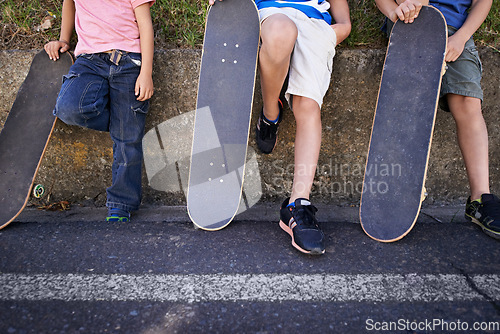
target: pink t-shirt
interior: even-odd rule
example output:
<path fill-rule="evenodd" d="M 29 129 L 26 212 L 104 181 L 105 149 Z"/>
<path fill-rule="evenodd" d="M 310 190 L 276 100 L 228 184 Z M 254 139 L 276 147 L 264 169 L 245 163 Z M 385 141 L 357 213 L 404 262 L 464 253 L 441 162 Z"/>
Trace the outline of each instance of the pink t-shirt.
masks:
<path fill-rule="evenodd" d="M 75 51 L 75 55 L 86 53 L 97 53 L 115 49 L 131 52 L 140 52 L 140 47 L 139 30 L 134 11 L 137 6 L 150 2 L 152 6 L 155 0 L 74 0 L 75 6 L 75 27 L 78 37 L 78 41 Z"/>

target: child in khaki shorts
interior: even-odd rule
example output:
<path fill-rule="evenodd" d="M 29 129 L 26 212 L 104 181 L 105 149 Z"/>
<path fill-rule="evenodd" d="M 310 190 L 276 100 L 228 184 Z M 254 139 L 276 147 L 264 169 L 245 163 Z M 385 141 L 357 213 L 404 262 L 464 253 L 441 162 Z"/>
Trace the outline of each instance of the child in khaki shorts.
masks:
<path fill-rule="evenodd" d="M 467 171 L 470 188 L 470 196 L 466 204 L 465 215 L 466 219 L 479 225 L 485 233 L 500 240 L 500 198 L 490 193 L 489 184 L 488 138 L 486 125 L 482 114 L 481 105 L 483 94 L 480 82 L 482 74 L 482 67 L 472 36 L 486 18 L 492 5 L 492 0 L 383 0 L 376 0 L 377 6 L 389 18 L 389 29 L 393 21 L 401 20 L 410 25 L 417 18 L 422 5 L 431 5 L 439 9 L 444 15 L 448 25 L 448 45 L 445 58 L 447 62 L 447 69 L 442 81 L 439 106 L 446 111 L 450 111 L 456 122 L 458 143 L 461 150 Z"/>
<path fill-rule="evenodd" d="M 336 45 L 344 40 L 350 33 L 351 25 L 347 0 L 293 1 L 255 0 L 259 10 L 261 22 L 261 47 L 259 55 L 260 82 L 262 90 L 263 106 L 256 129 L 257 144 L 262 153 L 271 153 L 275 146 L 278 128 L 283 112 L 279 95 L 289 72 L 289 82 L 286 92 L 286 97 L 295 117 L 297 127 L 295 142 L 295 169 L 291 195 L 283 202 L 280 212 L 280 227 L 291 236 L 293 246 L 300 251 L 309 254 L 321 254 L 325 252 L 324 236 L 315 217 L 316 208 L 312 205 L 309 199 L 319 155 L 321 140 L 321 117 L 320 112 L 323 98 L 329 86 Z M 209 0 L 209 4 L 214 4 L 216 0 Z"/>

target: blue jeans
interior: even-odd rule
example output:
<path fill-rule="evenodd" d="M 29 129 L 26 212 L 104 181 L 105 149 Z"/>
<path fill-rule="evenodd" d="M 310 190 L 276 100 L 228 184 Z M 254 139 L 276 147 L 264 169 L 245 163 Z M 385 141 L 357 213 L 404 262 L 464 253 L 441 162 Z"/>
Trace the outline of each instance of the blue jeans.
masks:
<path fill-rule="evenodd" d="M 143 152 L 142 147 L 146 114 L 149 106 L 149 101 L 141 102 L 137 100 L 134 92 L 136 80 L 140 71 L 140 63 L 141 55 L 137 53 L 128 53 L 123 55 L 118 65 L 113 64 L 109 59 L 111 54 L 103 53 L 79 55 L 70 69 L 69 73 L 63 77 L 63 82 L 53 114 L 69 125 L 77 125 L 100 131 L 108 131 L 113 141 L 112 185 L 107 190 L 107 207 L 133 211 L 139 208 L 142 193 L 141 182 Z"/>

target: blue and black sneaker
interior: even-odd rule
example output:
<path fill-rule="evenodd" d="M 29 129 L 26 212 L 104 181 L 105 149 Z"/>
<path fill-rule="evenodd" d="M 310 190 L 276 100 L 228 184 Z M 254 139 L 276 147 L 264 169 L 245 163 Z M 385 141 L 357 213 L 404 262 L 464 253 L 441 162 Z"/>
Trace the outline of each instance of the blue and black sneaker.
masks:
<path fill-rule="evenodd" d="M 273 151 L 277 141 L 277 134 L 279 126 L 283 116 L 283 105 L 281 101 L 282 100 L 278 100 L 279 110 L 279 115 L 277 121 L 271 121 L 266 119 L 262 110 L 258 121 L 256 127 L 256 139 L 257 145 L 259 149 L 262 153 L 269 154 Z"/>
<path fill-rule="evenodd" d="M 130 213 L 127 211 L 121 209 L 115 208 L 110 208 L 108 211 L 108 216 L 106 217 L 106 221 L 109 222 L 129 222 L 130 220 Z"/>
<path fill-rule="evenodd" d="M 315 217 L 317 210 L 310 202 L 309 200 L 302 198 L 296 199 L 294 203 L 289 204 L 289 197 L 282 204 L 280 212 L 280 227 L 291 236 L 293 246 L 300 251 L 307 254 L 318 255 L 325 253 L 325 244 L 324 246 L 325 237 L 319 226 L 318 222 Z"/>
<path fill-rule="evenodd" d="M 465 218 L 470 221 L 480 226 L 486 234 L 496 239 L 500 239 L 500 199 L 496 196 L 492 194 L 483 194 L 480 199 L 471 201 L 470 196 L 467 202 L 465 212 Z"/>

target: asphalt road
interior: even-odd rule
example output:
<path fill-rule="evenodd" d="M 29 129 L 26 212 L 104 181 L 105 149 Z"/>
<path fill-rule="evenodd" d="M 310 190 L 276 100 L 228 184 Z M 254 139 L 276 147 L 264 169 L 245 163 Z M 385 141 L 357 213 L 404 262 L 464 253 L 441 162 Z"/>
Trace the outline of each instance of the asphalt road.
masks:
<path fill-rule="evenodd" d="M 216 232 L 206 232 L 194 229 L 183 207 L 158 207 L 141 209 L 129 224 L 111 224 L 102 222 L 106 209 L 75 208 L 65 212 L 45 212 L 27 209 L 17 221 L 0 231 L 0 333 L 353 333 L 376 332 L 407 333 L 500 333 L 500 244 L 463 219 L 463 207 L 424 208 L 414 229 L 402 240 L 388 245 L 374 241 L 363 233 L 357 219 L 357 208 L 321 207 L 318 215 L 327 238 L 327 253 L 318 257 L 303 255 L 291 247 L 289 237 L 277 226 L 276 207 L 260 205 L 243 214 L 226 229 Z"/>

